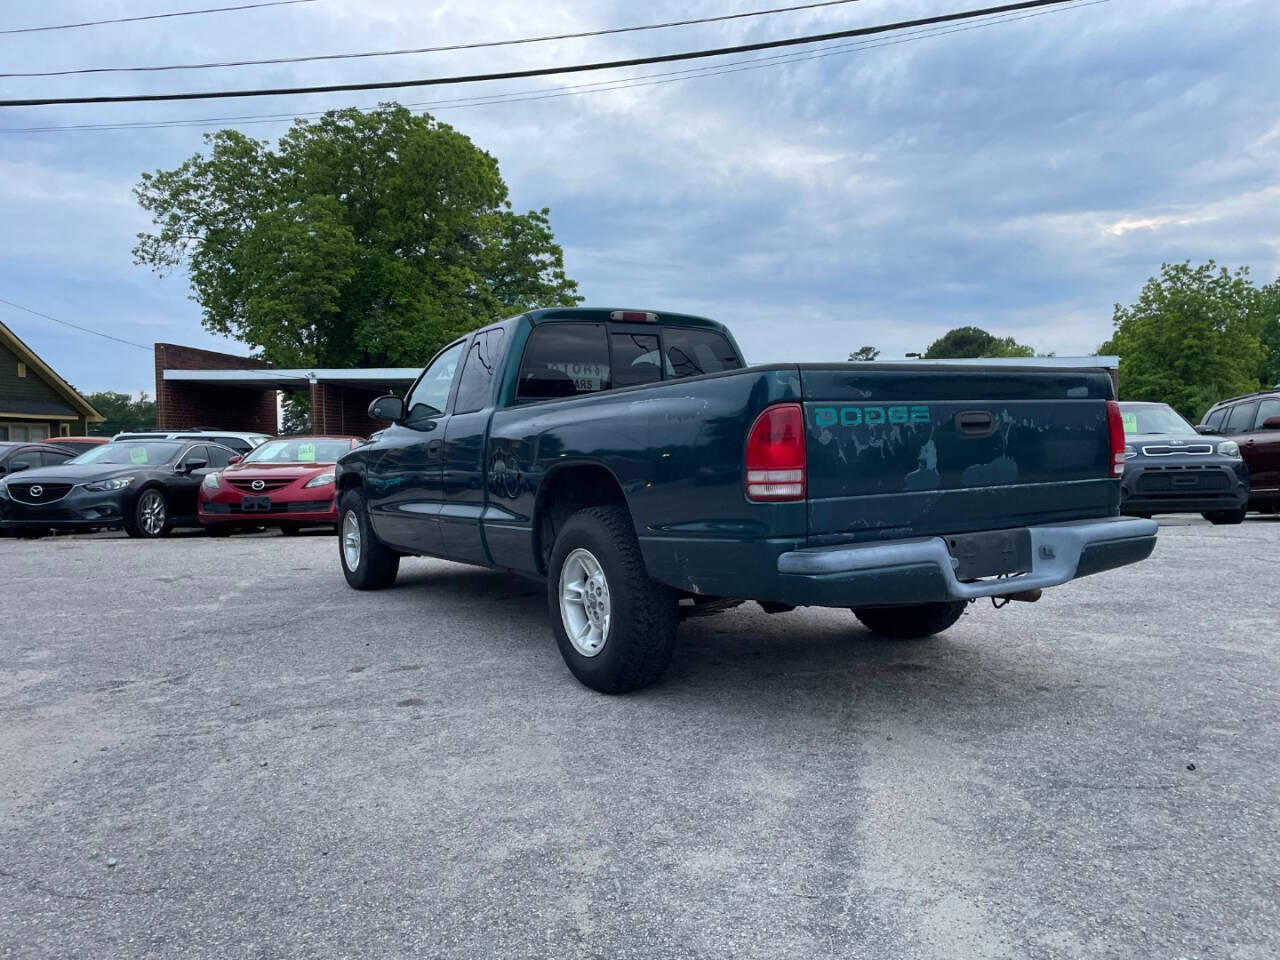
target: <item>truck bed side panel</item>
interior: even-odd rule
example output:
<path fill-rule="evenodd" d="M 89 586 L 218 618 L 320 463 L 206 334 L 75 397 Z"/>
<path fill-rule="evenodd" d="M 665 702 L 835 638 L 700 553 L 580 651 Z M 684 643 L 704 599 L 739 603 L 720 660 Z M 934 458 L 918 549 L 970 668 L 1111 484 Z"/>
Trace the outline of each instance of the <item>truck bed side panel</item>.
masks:
<path fill-rule="evenodd" d="M 486 542 L 495 565 L 538 574 L 540 561 L 534 554 L 533 522 L 538 493 L 561 470 L 585 464 L 601 465 L 615 476 L 626 497 L 651 577 L 683 589 L 704 588 L 703 582 L 717 570 L 741 585 L 743 572 L 726 566 L 726 558 L 741 557 L 744 544 L 774 538 L 793 546 L 804 541 L 806 518 L 805 504 L 751 504 L 744 497 L 743 464 L 745 437 L 755 417 L 769 403 L 800 400 L 800 382 L 795 366 L 753 368 L 580 397 L 510 407 L 494 413 L 490 431 L 489 503 L 484 516 Z"/>

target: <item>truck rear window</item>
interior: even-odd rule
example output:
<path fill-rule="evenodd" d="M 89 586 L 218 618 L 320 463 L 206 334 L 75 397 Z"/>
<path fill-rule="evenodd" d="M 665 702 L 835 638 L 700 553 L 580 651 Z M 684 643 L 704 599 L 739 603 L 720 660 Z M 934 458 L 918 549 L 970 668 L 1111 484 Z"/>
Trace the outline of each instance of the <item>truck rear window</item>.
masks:
<path fill-rule="evenodd" d="M 666 362 L 665 378 L 671 379 L 738 369 L 742 365 L 726 338 L 719 333 L 709 330 L 671 327 L 663 330 L 663 337 Z"/>
<path fill-rule="evenodd" d="M 532 331 L 521 362 L 517 392 L 517 400 L 538 400 L 567 397 L 610 389 L 609 349 L 604 326 L 600 324 L 553 323 L 538 326 Z"/>

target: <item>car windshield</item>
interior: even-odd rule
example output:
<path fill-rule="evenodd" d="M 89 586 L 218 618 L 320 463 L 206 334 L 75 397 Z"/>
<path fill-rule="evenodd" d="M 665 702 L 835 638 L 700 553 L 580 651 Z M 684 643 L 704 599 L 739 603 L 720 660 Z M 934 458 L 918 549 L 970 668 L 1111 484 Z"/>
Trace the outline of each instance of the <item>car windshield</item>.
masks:
<path fill-rule="evenodd" d="M 350 441 L 344 440 L 305 438 L 269 441 L 256 448 L 245 456 L 244 463 L 333 463 L 350 449 Z"/>
<path fill-rule="evenodd" d="M 79 464 L 97 463 L 102 464 L 145 465 L 168 464 L 177 454 L 184 444 L 176 441 L 153 440 L 151 441 L 122 441 L 97 446 L 67 462 Z"/>
<path fill-rule="evenodd" d="M 1163 404 L 1153 405 L 1130 405 L 1120 404 L 1125 435 L 1182 434 L 1192 434 L 1196 431 L 1191 425 L 1169 406 Z"/>

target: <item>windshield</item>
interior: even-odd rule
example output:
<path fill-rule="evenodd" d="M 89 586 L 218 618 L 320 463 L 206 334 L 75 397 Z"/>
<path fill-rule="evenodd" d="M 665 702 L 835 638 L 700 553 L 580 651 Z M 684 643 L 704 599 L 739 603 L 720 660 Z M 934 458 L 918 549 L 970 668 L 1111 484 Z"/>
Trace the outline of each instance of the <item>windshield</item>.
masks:
<path fill-rule="evenodd" d="M 77 464 L 99 463 L 103 464 L 140 465 L 168 464 L 177 454 L 184 444 L 176 441 L 153 440 L 155 441 L 121 441 L 97 446 L 67 462 Z"/>
<path fill-rule="evenodd" d="M 1153 405 L 1130 405 L 1120 404 L 1125 435 L 1180 434 L 1195 434 L 1194 428 L 1169 406 L 1163 404 Z"/>
<path fill-rule="evenodd" d="M 350 441 L 344 440 L 305 438 L 269 441 L 258 447 L 245 456 L 244 463 L 333 463 L 351 449 Z"/>

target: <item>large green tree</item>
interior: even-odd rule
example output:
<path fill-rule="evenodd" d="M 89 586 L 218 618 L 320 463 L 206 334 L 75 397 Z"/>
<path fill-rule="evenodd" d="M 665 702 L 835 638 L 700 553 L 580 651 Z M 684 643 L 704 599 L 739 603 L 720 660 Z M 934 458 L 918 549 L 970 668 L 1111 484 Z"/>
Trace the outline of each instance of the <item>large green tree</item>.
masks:
<path fill-rule="evenodd" d="M 1215 400 L 1258 389 L 1269 361 L 1263 350 L 1263 336 L 1276 337 L 1273 293 L 1271 327 L 1267 323 L 1267 295 L 1250 282 L 1246 267 L 1232 272 L 1211 262 L 1194 267 L 1188 262 L 1162 265 L 1159 277 L 1150 277 L 1133 306 L 1115 305 L 1113 337 L 1098 349 L 1120 357 L 1119 386 L 1122 399 L 1166 402 L 1193 421 Z"/>
<path fill-rule="evenodd" d="M 418 365 L 451 338 L 482 323 L 528 308 L 579 303 L 576 284 L 565 275 L 562 249 L 555 243 L 546 208 L 521 214 L 512 210 L 496 160 L 451 127 L 393 104 L 371 111 L 337 110 L 312 121 L 297 121 L 275 146 L 229 129 L 205 136 L 206 148 L 175 169 L 144 174 L 134 194 L 155 223 L 154 232 L 139 234 L 134 258 L 161 273 L 185 267 L 206 329 L 241 340 L 274 364 L 333 366 Z"/>
<path fill-rule="evenodd" d="M 974 326 L 967 326 L 952 329 L 929 345 L 924 354 L 924 359 L 942 359 L 1000 357 L 1034 357 L 1036 353 L 1034 348 L 1019 343 L 1012 337 L 999 338 L 985 330 Z"/>
<path fill-rule="evenodd" d="M 85 395 L 85 399 L 106 418 L 103 423 L 89 425 L 89 433 L 99 436 L 111 436 L 119 432 L 154 429 L 156 425 L 156 404 L 143 392 L 136 398 L 126 393 L 114 391 L 103 391 Z"/>

